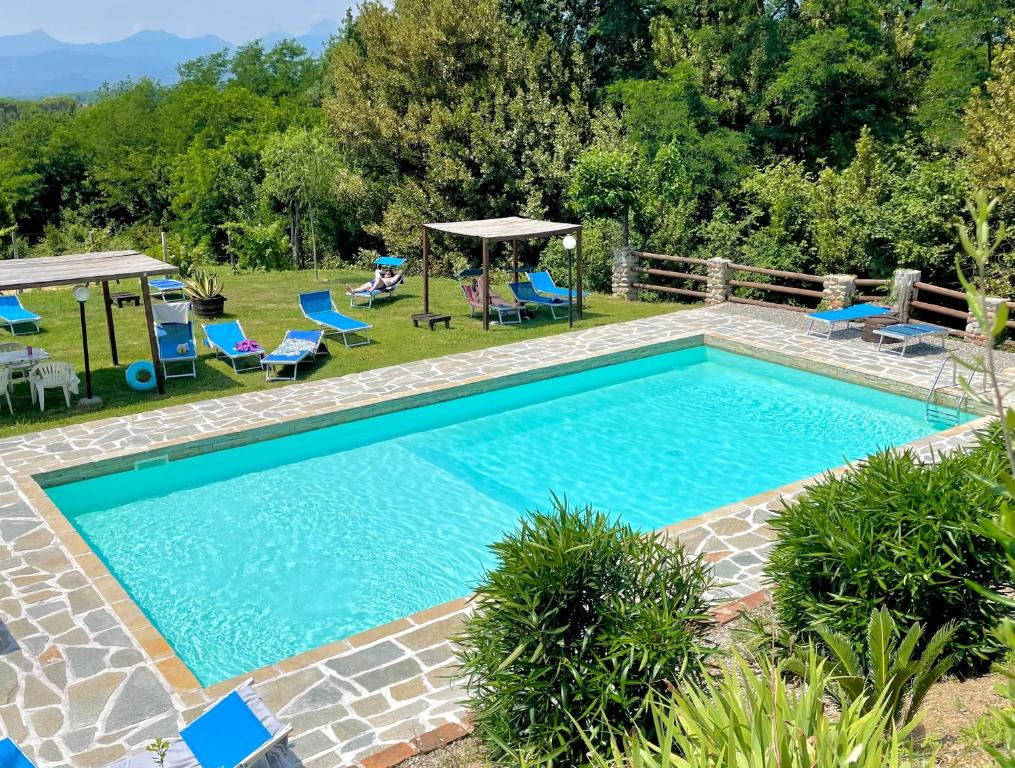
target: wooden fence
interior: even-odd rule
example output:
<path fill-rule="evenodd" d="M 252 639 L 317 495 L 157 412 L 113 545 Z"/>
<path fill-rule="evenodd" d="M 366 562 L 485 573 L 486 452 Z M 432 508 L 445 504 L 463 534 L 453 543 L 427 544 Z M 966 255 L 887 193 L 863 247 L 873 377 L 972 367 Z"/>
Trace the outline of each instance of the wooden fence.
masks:
<path fill-rule="evenodd" d="M 637 251 L 633 253 L 643 262 L 682 265 L 687 271 L 680 269 L 662 269 L 657 267 L 637 265 L 633 268 L 634 272 L 653 278 L 665 278 L 666 284 L 643 282 L 634 282 L 632 287 L 642 290 L 656 291 L 667 294 L 699 299 L 705 299 L 709 295 L 704 291 L 688 287 L 688 285 L 705 286 L 708 280 L 707 275 L 702 272 L 692 272 L 691 269 L 707 267 L 708 262 L 704 259 L 680 257 Z M 681 283 L 674 286 L 674 281 Z"/>
<path fill-rule="evenodd" d="M 811 311 L 824 297 L 824 291 L 770 282 L 761 282 L 730 277 L 726 282 L 730 289 L 727 299 L 733 303 L 746 304 L 804 312 Z M 731 262 L 728 266 L 730 274 L 742 273 L 824 286 L 824 278 L 817 275 L 763 268 Z M 758 292 L 768 292 L 800 299 L 808 299 L 814 306 L 802 306 L 794 304 L 786 304 L 744 296 L 733 289 L 745 289 Z"/>

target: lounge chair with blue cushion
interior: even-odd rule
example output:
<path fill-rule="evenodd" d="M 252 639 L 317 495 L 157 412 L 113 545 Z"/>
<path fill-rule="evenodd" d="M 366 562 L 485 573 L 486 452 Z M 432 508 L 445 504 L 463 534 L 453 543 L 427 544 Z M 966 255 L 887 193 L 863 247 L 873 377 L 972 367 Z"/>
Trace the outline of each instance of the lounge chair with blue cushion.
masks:
<path fill-rule="evenodd" d="M 549 308 L 553 319 L 560 319 L 557 314 L 557 309 L 562 309 L 565 313 L 560 317 L 566 317 L 570 302 L 566 299 L 545 297 L 537 293 L 530 282 L 519 282 L 517 283 L 509 283 L 509 287 L 517 301 L 522 304 L 532 304 Z"/>
<path fill-rule="evenodd" d="M 577 291 L 571 292 L 568 288 L 557 286 L 551 275 L 548 271 L 535 271 L 526 273 L 529 280 L 536 292 L 553 297 L 567 299 L 577 295 Z M 588 298 L 591 294 L 583 290 L 581 293 L 582 298 Z"/>
<path fill-rule="evenodd" d="M 180 738 L 172 740 L 165 761 L 165 768 L 250 768 L 275 750 L 282 758 L 287 749 L 291 726 L 283 723 L 271 712 L 253 689 L 251 680 L 247 680 L 204 712 L 180 733 Z M 146 751 L 136 753 L 113 764 L 110 768 L 158 768 L 153 754 Z"/>
<path fill-rule="evenodd" d="M 275 350 L 261 359 L 261 365 L 265 369 L 266 381 L 289 380 L 296 380 L 299 364 L 309 359 L 313 359 L 319 354 L 327 354 L 328 350 L 324 340 L 324 331 L 320 330 L 309 331 L 299 330 L 288 330 L 283 340 Z M 292 376 L 284 376 L 280 373 L 286 368 L 292 366 Z"/>
<path fill-rule="evenodd" d="M 34 764 L 25 756 L 10 738 L 5 738 L 0 741 L 0 768 L 35 768 Z"/>
<path fill-rule="evenodd" d="M 167 302 L 170 295 L 184 296 L 184 283 L 178 280 L 170 278 L 159 278 L 149 280 L 149 287 L 153 295 Z"/>
<path fill-rule="evenodd" d="M 165 379 L 187 377 L 196 378 L 197 347 L 193 324 L 189 317 L 190 302 L 175 302 L 152 306 L 158 343 L 160 361 L 162 365 Z M 190 371 L 170 373 L 167 367 L 172 364 L 189 365 Z"/>
<path fill-rule="evenodd" d="M 925 340 L 936 336 L 940 337 L 942 350 L 946 349 L 945 341 L 950 332 L 948 328 L 927 323 L 912 322 L 891 325 L 876 329 L 873 332 L 879 337 L 878 350 L 882 351 L 882 345 L 885 339 L 893 339 L 902 342 L 897 352 L 903 357 L 912 340 L 917 345 Z M 897 351 L 889 348 L 887 351 Z"/>
<path fill-rule="evenodd" d="M 22 305 L 20 299 L 17 295 L 2 295 L 0 299 L 0 326 L 7 326 L 13 335 L 22 335 L 26 333 L 40 333 L 40 326 L 41 316 L 26 310 Z M 17 328 L 24 325 L 30 325 L 35 326 L 33 330 L 19 332 Z"/>
<path fill-rule="evenodd" d="M 811 313 L 806 316 L 810 321 L 807 331 L 808 335 L 814 333 L 814 322 L 824 323 L 828 330 L 824 333 L 815 333 L 828 339 L 839 324 L 848 328 L 850 323 L 892 313 L 892 309 L 869 303 L 862 303 L 840 309 Z"/>
<path fill-rule="evenodd" d="M 403 272 L 398 272 L 396 281 L 390 285 L 368 291 L 354 291 L 348 290 L 347 294 L 350 298 L 350 308 L 371 308 L 375 299 L 394 296 L 396 289 L 405 282 Z M 382 256 L 375 259 L 375 266 L 379 269 L 383 267 L 399 270 L 403 267 L 406 259 L 392 256 Z"/>
<path fill-rule="evenodd" d="M 370 344 L 369 332 L 372 326 L 362 321 L 351 318 L 337 311 L 329 290 L 318 291 L 299 294 L 300 306 L 304 316 L 324 328 L 327 335 L 340 335 L 346 348 Z M 349 335 L 360 336 L 363 340 L 349 344 Z"/>
<path fill-rule="evenodd" d="M 260 360 L 264 354 L 264 349 L 249 340 L 238 321 L 233 320 L 226 322 L 202 325 L 205 336 L 205 344 L 215 352 L 217 356 L 222 356 L 229 360 L 235 372 L 240 372 L 254 370 L 260 370 Z M 256 364 L 238 368 L 238 360 L 248 360 L 256 358 Z"/>

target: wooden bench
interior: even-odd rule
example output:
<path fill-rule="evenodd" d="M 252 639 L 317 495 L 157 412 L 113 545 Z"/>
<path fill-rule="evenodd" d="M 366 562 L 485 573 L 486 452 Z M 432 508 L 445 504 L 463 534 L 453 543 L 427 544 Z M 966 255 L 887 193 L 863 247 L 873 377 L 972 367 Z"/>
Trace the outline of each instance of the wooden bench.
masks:
<path fill-rule="evenodd" d="M 115 302 L 118 308 L 122 308 L 125 303 L 132 303 L 136 306 L 140 306 L 140 295 L 127 291 L 123 292 L 114 292 L 109 294 L 110 305 Z"/>
<path fill-rule="evenodd" d="M 430 330 L 433 330 L 436 324 L 443 322 L 446 328 L 450 329 L 450 322 L 451 316 L 434 313 L 418 313 L 411 316 L 414 327 L 419 327 L 421 322 L 426 322 Z"/>

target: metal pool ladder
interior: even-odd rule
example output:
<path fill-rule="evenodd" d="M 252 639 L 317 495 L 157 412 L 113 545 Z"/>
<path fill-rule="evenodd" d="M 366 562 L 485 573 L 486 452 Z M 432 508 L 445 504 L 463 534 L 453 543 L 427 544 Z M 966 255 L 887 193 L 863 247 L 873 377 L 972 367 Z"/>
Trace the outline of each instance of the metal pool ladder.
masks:
<path fill-rule="evenodd" d="M 957 425 L 961 417 L 962 409 L 972 387 L 975 376 L 979 373 L 982 378 L 982 392 L 987 390 L 986 372 L 970 370 L 967 376 L 958 372 L 959 362 L 954 355 L 948 354 L 940 365 L 925 399 L 925 416 L 927 420 L 953 425 Z M 950 381 L 944 378 L 944 374 L 950 363 L 951 370 Z M 939 400 L 938 395 L 943 399 L 952 399 L 955 405 L 951 406 Z"/>

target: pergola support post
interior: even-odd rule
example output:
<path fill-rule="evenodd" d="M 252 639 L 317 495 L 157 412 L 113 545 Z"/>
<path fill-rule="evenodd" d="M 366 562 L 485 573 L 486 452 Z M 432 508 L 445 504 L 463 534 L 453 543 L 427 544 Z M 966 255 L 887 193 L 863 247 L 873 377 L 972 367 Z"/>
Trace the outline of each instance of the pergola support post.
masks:
<path fill-rule="evenodd" d="M 513 275 L 513 280 L 516 284 L 519 280 L 518 273 L 518 261 L 517 240 L 512 240 L 512 253 Z"/>
<path fill-rule="evenodd" d="M 110 347 L 112 364 L 115 366 L 119 366 L 118 354 L 112 308 L 112 301 L 110 297 L 110 293 L 108 281 L 101 281 L 102 292 L 106 322 Z"/>
<path fill-rule="evenodd" d="M 489 331 L 489 307 L 490 303 L 489 266 L 489 242 L 486 238 L 482 238 L 482 260 L 483 282 L 483 327 L 484 331 Z"/>
<path fill-rule="evenodd" d="M 154 368 L 158 394 L 165 394 L 165 385 L 154 324 L 154 319 L 147 275 L 141 275 L 140 281 L 150 346 Z"/>
<path fill-rule="evenodd" d="M 576 245 L 575 251 L 576 255 L 576 271 L 577 291 L 574 297 L 576 301 L 577 316 L 581 319 L 583 312 L 583 267 L 582 244 L 582 228 L 580 226 L 575 233 Z"/>
<path fill-rule="evenodd" d="M 425 225 L 422 229 L 422 269 L 423 291 L 423 314 L 430 314 L 429 299 L 429 235 L 427 227 Z"/>

